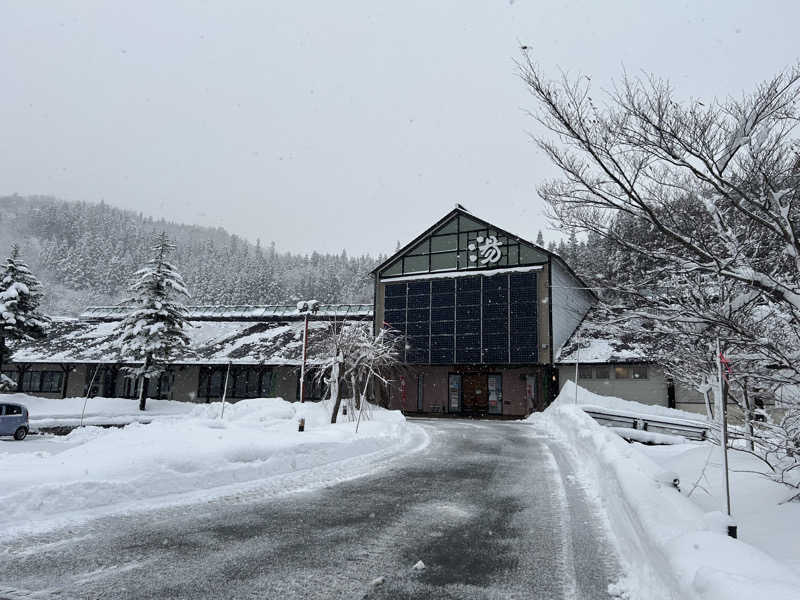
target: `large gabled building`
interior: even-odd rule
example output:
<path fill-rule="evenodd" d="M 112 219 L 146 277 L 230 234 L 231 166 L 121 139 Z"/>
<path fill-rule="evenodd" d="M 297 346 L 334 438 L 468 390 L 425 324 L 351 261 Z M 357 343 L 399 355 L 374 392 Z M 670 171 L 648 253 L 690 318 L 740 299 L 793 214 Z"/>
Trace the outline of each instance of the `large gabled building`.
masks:
<path fill-rule="evenodd" d="M 560 256 L 484 220 L 458 206 L 375 268 L 375 328 L 391 328 L 406 339 L 402 358 L 409 369 L 390 386 L 389 405 L 409 413 L 517 417 L 545 408 L 558 392 L 558 371 L 553 367 L 555 353 L 568 338 L 596 299 Z"/>

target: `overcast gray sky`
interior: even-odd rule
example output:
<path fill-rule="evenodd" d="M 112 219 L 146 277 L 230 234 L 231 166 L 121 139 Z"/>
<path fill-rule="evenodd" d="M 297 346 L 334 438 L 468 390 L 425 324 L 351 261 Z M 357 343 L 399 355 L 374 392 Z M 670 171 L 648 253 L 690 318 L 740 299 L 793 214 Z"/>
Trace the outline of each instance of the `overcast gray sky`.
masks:
<path fill-rule="evenodd" d="M 531 46 L 534 59 L 555 75 L 558 68 L 591 75 L 595 86 L 608 86 L 624 65 L 629 72 L 642 70 L 670 78 L 682 95 L 702 97 L 738 93 L 799 59 L 800 47 L 796 35 L 800 3 L 759 1 L 627 2 L 547 2 L 530 0 L 442 1 L 238 1 L 35 2 L 0 0 L 0 194 L 50 194 L 73 200 L 100 201 L 183 222 L 225 227 L 252 240 L 275 241 L 280 249 L 390 253 L 398 240 L 406 242 L 459 201 L 474 213 L 531 239 L 539 228 L 551 239 L 534 186 L 555 173 L 525 134 L 533 126 L 521 110 L 533 107 L 513 65 L 521 43 Z"/>

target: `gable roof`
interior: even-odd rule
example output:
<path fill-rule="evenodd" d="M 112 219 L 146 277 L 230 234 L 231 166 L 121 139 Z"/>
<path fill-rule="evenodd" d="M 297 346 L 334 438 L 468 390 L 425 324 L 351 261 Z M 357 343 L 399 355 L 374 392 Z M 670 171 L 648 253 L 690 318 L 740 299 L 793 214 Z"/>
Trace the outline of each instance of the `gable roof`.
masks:
<path fill-rule="evenodd" d="M 456 203 L 455 208 L 450 211 L 428 228 L 394 253 L 372 270 L 371 274 L 377 278 L 379 273 L 417 246 L 429 236 L 433 234 L 457 216 L 463 216 L 479 223 L 487 229 L 492 229 L 505 236 L 516 240 L 520 243 L 531 247 L 540 252 L 551 260 L 559 262 L 580 284 L 586 288 L 593 297 L 597 298 L 595 292 L 589 288 L 562 257 L 526 239 L 501 228 L 473 214 L 461 205 Z M 475 269 L 476 273 L 481 269 Z"/>
<path fill-rule="evenodd" d="M 512 238 L 532 247 L 546 255 L 554 255 L 544 248 L 533 243 L 521 237 L 511 233 L 485 220 L 475 216 L 458 203 L 455 208 L 450 211 L 431 226 L 398 250 L 370 272 L 376 274 L 391 264 L 398 258 L 404 255 L 423 241 L 428 236 L 433 234 L 455 217 L 460 215 L 468 218 L 481 224 L 487 229 L 493 229 L 506 236 Z"/>
<path fill-rule="evenodd" d="M 213 321 L 190 321 L 190 327 L 186 332 L 190 341 L 189 346 L 180 350 L 170 363 L 175 364 L 228 364 L 280 365 L 297 366 L 302 362 L 302 344 L 304 325 L 303 321 L 281 322 L 263 322 L 225 320 Z M 119 321 L 90 321 L 70 320 L 54 322 L 44 338 L 19 344 L 13 348 L 11 360 L 16 363 L 122 363 L 112 334 Z M 331 327 L 344 321 L 318 320 L 309 324 L 309 351 L 308 360 L 312 364 L 319 359 L 326 336 Z M 354 322 L 347 320 L 348 326 L 371 327 L 369 322 Z"/>
<path fill-rule="evenodd" d="M 222 321 L 226 320 L 241 321 L 291 321 L 304 319 L 304 313 L 299 312 L 296 305 L 211 305 L 207 306 L 192 306 L 186 307 L 186 318 L 190 320 L 205 321 Z M 310 320 L 342 319 L 353 320 L 371 320 L 373 316 L 373 304 L 321 304 L 318 311 L 309 315 Z M 120 305 L 113 306 L 91 306 L 81 313 L 79 318 L 83 320 L 100 321 L 116 321 L 127 315 L 131 310 L 130 306 Z"/>
<path fill-rule="evenodd" d="M 652 362 L 652 358 L 648 357 L 647 345 L 650 340 L 644 338 L 640 331 L 635 335 L 626 330 L 624 324 L 614 322 L 614 316 L 622 312 L 613 308 L 595 306 L 588 312 L 575 330 L 558 350 L 555 357 L 555 364 L 573 364 L 577 361 L 581 364 L 630 363 Z"/>

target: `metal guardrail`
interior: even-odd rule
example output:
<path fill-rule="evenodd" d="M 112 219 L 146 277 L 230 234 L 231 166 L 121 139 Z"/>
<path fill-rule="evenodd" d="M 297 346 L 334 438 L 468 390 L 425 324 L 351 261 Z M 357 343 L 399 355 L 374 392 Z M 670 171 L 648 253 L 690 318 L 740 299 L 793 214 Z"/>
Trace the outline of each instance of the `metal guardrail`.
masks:
<path fill-rule="evenodd" d="M 681 436 L 691 440 L 702 441 L 706 439 L 710 428 L 709 424 L 701 421 L 694 421 L 662 417 L 651 415 L 634 414 L 616 410 L 603 410 L 593 407 L 583 407 L 584 411 L 602 426 L 627 428 L 664 434 Z"/>

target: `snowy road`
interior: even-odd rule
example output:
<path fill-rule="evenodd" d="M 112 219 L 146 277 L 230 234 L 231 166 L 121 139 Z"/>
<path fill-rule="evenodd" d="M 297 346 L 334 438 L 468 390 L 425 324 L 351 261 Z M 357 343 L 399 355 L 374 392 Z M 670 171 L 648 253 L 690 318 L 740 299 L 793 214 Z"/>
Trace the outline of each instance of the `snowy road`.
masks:
<path fill-rule="evenodd" d="M 620 577 L 618 562 L 601 522 L 599 510 L 575 483 L 559 445 L 527 425 L 518 423 L 432 420 L 421 422 L 433 440 L 425 450 L 396 460 L 379 472 L 328 488 L 262 500 L 245 497 L 92 522 L 0 548 L 0 598 L 543 598 L 609 598 L 608 587 Z M 411 569 L 420 559 L 427 567 L 421 571 Z"/>

